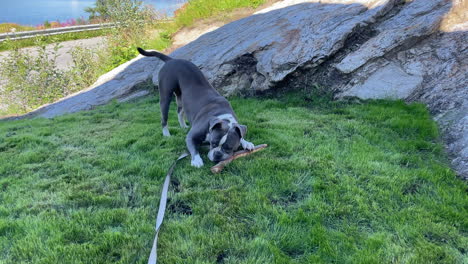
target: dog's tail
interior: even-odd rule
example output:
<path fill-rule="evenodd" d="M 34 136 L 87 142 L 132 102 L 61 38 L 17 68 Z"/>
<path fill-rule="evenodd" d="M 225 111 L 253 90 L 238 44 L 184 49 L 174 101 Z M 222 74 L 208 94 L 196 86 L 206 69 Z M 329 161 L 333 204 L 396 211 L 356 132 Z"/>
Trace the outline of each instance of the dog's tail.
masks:
<path fill-rule="evenodd" d="M 172 60 L 172 58 L 164 54 L 154 51 L 146 51 L 138 47 L 137 49 L 140 54 L 146 56 L 150 56 L 157 57 L 163 61 L 166 62 L 170 60 Z"/>

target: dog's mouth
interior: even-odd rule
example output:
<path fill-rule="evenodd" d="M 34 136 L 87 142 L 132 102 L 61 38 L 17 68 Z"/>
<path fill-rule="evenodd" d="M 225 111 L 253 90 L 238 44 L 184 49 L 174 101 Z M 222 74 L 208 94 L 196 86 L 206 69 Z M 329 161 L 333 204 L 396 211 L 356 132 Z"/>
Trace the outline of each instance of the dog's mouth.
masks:
<path fill-rule="evenodd" d="M 231 157 L 232 155 L 225 153 L 221 151 L 221 147 L 217 147 L 212 149 L 208 152 L 208 157 L 210 161 L 215 162 L 219 162 L 227 159 Z"/>

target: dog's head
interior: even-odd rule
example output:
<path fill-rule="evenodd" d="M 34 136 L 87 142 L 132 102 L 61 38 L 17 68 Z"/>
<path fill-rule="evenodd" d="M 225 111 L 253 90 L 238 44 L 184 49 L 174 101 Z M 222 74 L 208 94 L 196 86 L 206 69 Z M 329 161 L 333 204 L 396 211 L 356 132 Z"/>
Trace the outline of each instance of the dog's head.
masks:
<path fill-rule="evenodd" d="M 235 123 L 229 123 L 228 121 L 216 118 L 210 121 L 209 129 L 208 140 L 210 144 L 210 150 L 208 154 L 208 158 L 212 161 L 217 162 L 230 158 L 239 147 L 241 143 L 241 139 L 245 136 L 247 130 L 246 126 Z"/>

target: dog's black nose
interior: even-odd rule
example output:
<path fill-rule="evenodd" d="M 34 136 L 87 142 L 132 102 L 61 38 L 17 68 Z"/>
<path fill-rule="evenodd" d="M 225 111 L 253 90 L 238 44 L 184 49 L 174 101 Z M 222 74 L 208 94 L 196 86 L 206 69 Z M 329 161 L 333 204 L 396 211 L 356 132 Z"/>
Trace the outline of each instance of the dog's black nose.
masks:
<path fill-rule="evenodd" d="M 223 156 L 222 152 L 217 151 L 215 152 L 214 152 L 213 156 L 213 160 L 216 162 L 221 161 L 221 160 Z"/>

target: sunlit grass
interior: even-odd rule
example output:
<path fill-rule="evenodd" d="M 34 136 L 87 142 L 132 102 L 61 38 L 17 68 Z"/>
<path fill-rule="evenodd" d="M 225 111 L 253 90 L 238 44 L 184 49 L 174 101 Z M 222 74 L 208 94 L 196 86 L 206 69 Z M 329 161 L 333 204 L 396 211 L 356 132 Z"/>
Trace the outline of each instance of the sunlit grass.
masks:
<path fill-rule="evenodd" d="M 14 23 L 0 23 L 0 33 L 8 33 L 12 32 L 12 30 L 16 32 L 23 31 L 28 31 L 36 29 L 34 27 L 21 25 Z"/>
<path fill-rule="evenodd" d="M 232 12 L 234 10 L 240 8 L 256 8 L 267 1 L 263 0 L 195 0 L 193 1 L 189 1 L 189 4 L 183 9 L 179 12 L 175 19 L 175 22 L 178 27 L 191 26 L 195 21 L 220 15 L 220 14 Z"/>
<path fill-rule="evenodd" d="M 248 126 L 247 139 L 257 144 L 268 143 L 269 149 L 231 163 L 221 174 L 213 175 L 204 150 L 205 167 L 197 169 L 191 167 L 188 160 L 181 161 L 174 174 L 165 222 L 160 235 L 159 254 L 160 263 L 466 263 L 468 243 L 466 233 L 468 220 L 466 186 L 448 166 L 436 126 L 423 105 L 384 101 L 371 101 L 360 104 L 306 102 L 302 96 L 288 94 L 279 99 L 251 99 L 233 98 L 231 102 L 241 121 Z M 187 132 L 177 127 L 175 108 L 171 109 L 169 125 L 172 137 L 164 138 L 161 134 L 158 98 L 152 97 L 131 103 L 121 104 L 113 103 L 95 110 L 51 119 L 39 119 L 0 123 L 0 263 L 146 263 L 154 234 L 154 225 L 162 182 L 171 162 L 185 149 L 184 137 Z"/>

